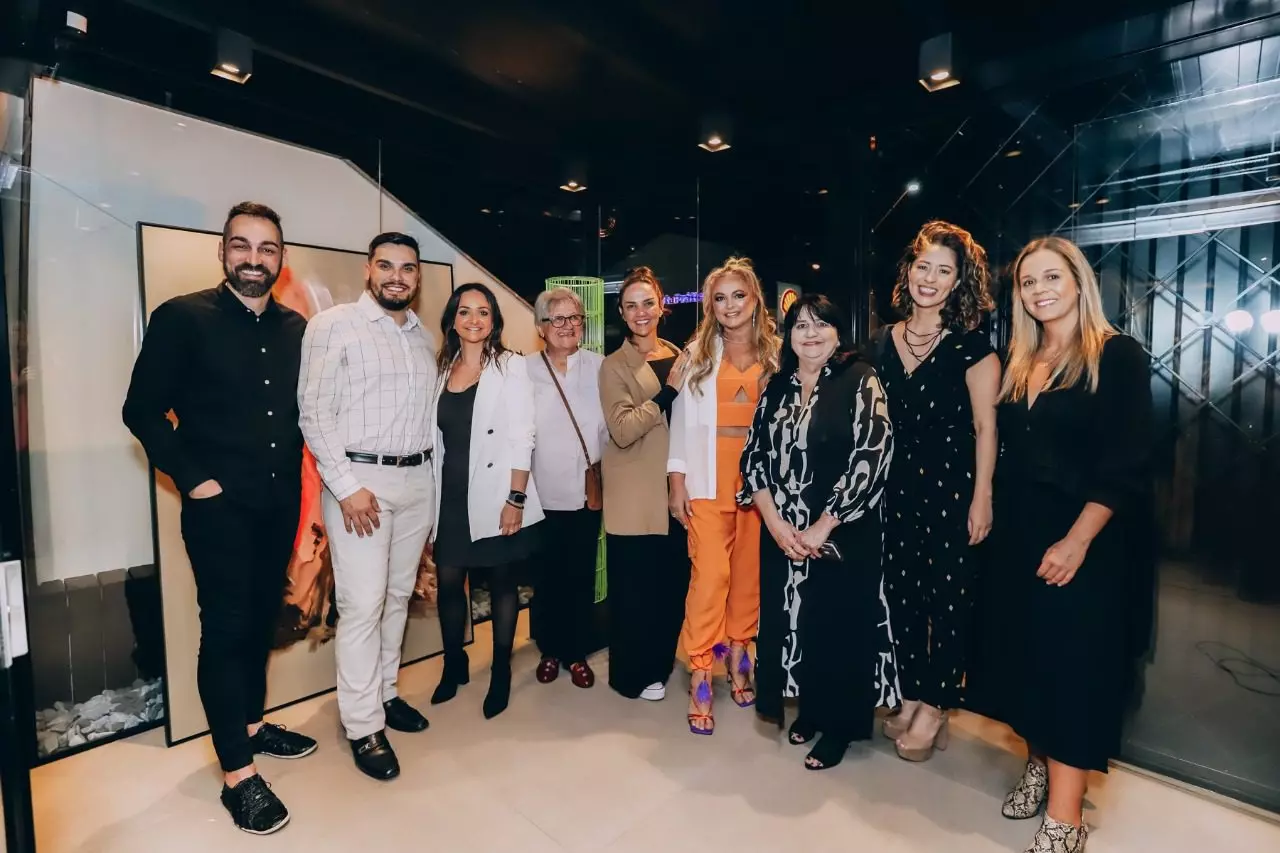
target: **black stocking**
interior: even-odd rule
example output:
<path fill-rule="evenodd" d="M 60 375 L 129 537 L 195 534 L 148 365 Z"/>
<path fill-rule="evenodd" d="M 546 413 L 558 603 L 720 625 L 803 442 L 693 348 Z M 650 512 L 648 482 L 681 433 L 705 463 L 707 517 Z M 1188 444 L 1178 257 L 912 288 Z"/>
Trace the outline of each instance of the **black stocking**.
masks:
<path fill-rule="evenodd" d="M 509 668 L 519 608 L 515 566 L 510 563 L 489 568 L 489 586 L 492 605 L 493 656 L 494 670 Z"/>
<path fill-rule="evenodd" d="M 464 567 L 437 566 L 438 594 L 438 612 L 446 658 L 456 658 L 462 650 L 468 618 L 469 604 L 465 586 L 467 571 Z"/>

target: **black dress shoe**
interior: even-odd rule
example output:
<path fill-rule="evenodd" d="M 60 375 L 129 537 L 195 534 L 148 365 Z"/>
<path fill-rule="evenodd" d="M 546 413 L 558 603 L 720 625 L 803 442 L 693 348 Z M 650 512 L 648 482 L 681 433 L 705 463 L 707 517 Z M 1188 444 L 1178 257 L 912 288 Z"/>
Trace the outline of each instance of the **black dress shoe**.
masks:
<path fill-rule="evenodd" d="M 383 730 L 364 738 L 350 741 L 353 755 L 357 767 L 368 776 L 380 780 L 389 780 L 398 776 L 400 772 L 398 760 Z"/>
<path fill-rule="evenodd" d="M 424 731 L 428 728 L 429 722 L 426 717 L 398 696 L 384 703 L 386 725 L 396 731 L 412 733 Z"/>
<path fill-rule="evenodd" d="M 295 759 L 304 757 L 316 751 L 318 747 L 316 740 L 299 733 L 290 731 L 284 727 L 264 722 L 258 732 L 249 739 L 254 753 L 282 759 Z"/>
<path fill-rule="evenodd" d="M 224 784 L 221 794 L 221 802 L 231 815 L 236 826 L 242 831 L 256 835 L 269 835 L 281 829 L 289 822 L 289 811 L 260 776 L 255 775 L 230 788 Z"/>

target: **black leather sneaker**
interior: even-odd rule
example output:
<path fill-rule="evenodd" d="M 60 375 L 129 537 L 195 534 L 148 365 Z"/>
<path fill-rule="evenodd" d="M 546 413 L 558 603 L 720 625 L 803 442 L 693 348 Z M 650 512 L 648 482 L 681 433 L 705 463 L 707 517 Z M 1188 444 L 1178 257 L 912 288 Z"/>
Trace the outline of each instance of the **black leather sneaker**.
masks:
<path fill-rule="evenodd" d="M 289 822 L 290 816 L 288 810 L 261 776 L 255 775 L 231 788 L 224 785 L 221 795 L 221 802 L 231 815 L 237 828 L 247 833 L 258 835 L 268 835 L 280 830 Z"/>
<path fill-rule="evenodd" d="M 425 716 L 398 696 L 384 703 L 384 709 L 386 724 L 391 729 L 402 732 L 413 733 L 424 731 L 428 728 L 429 722 Z"/>
<path fill-rule="evenodd" d="M 296 759 L 304 757 L 316 751 L 318 745 L 315 740 L 299 733 L 290 731 L 285 727 L 265 722 L 256 734 L 249 739 L 254 753 L 281 759 Z"/>

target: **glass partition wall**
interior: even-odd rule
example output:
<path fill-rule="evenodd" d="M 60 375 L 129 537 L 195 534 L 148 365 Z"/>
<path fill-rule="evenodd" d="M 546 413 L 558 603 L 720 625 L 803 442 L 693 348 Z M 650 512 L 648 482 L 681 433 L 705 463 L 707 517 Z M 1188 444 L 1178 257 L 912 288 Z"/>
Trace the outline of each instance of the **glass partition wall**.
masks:
<path fill-rule="evenodd" d="M 927 218 L 948 218 L 975 232 L 1006 283 L 1009 263 L 1025 240 L 1050 232 L 1070 237 L 1083 246 L 1099 275 L 1109 320 L 1148 349 L 1156 408 L 1157 493 L 1161 536 L 1156 643 L 1124 744 L 1124 760 L 1280 812 L 1280 568 L 1273 532 L 1280 507 L 1280 384 L 1277 379 L 1280 306 L 1280 39 L 1274 36 L 1029 100 L 995 100 L 948 125 L 880 132 L 880 144 L 902 147 L 868 188 L 870 220 L 877 221 L 862 293 L 886 320 L 896 260 L 915 229 Z M 993 321 L 993 338 L 1003 345 L 1009 297 L 1006 286 Z M 903 186 L 914 179 L 920 191 L 903 197 Z"/>

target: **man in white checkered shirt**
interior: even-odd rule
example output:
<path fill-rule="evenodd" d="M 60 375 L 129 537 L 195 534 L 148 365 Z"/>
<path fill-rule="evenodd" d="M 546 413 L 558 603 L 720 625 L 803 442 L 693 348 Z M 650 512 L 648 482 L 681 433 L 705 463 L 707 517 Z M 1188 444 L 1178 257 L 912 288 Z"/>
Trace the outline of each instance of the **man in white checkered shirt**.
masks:
<path fill-rule="evenodd" d="M 416 239 L 401 233 L 384 233 L 371 241 L 366 268 L 366 290 L 357 302 L 329 308 L 310 319 L 304 338 L 298 392 L 301 429 L 326 486 L 321 503 L 333 560 L 338 614 L 336 645 L 338 709 L 359 770 L 377 779 L 388 780 L 399 775 L 399 764 L 384 729 L 419 733 L 428 727 L 426 718 L 397 695 L 396 683 L 409 601 L 434 517 L 435 488 L 430 460 L 435 421 L 429 411 L 436 383 L 435 341 L 411 308 L 420 288 L 420 256 Z"/>

